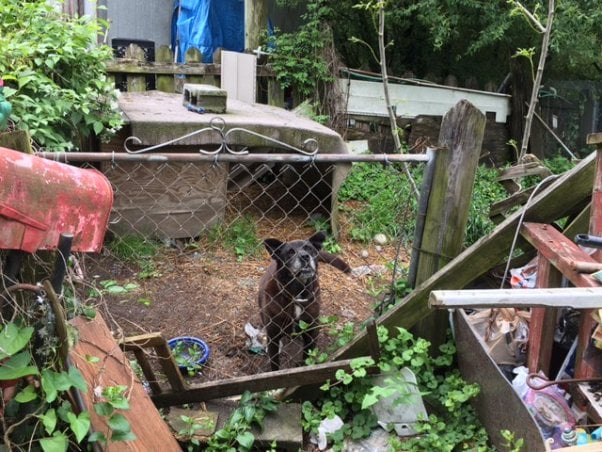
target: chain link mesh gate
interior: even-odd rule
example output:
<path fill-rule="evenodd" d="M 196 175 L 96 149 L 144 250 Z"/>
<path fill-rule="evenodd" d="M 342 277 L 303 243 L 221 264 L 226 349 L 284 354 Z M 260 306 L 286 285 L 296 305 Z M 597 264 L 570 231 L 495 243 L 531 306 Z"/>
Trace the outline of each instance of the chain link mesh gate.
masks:
<path fill-rule="evenodd" d="M 361 328 L 392 287 L 403 291 L 404 270 L 409 262 L 404 246 L 398 247 L 401 240 L 406 244 L 413 234 L 416 201 L 401 169 L 402 162 L 427 162 L 426 155 L 357 156 L 274 154 L 222 155 L 182 155 L 81 153 L 46 156 L 99 168 L 109 179 L 114 189 L 114 207 L 103 253 L 77 256 L 74 267 L 73 290 L 98 306 L 118 337 L 160 331 L 165 337 L 194 336 L 201 338 L 212 348 L 210 358 L 201 368 L 188 369 L 201 380 L 214 380 L 256 373 L 272 368 L 265 352 L 270 340 L 263 330 L 257 298 L 259 282 L 272 261 L 263 241 L 269 238 L 285 241 L 311 238 L 317 231 L 325 231 L 320 259 L 320 310 L 306 315 L 302 304 L 306 294 L 303 290 L 290 296 L 290 304 L 278 308 L 289 321 L 278 325 L 284 335 L 273 334 L 273 340 L 283 339 L 280 349 L 281 367 L 303 363 L 303 335 L 308 338 L 310 362 L 319 362 Z M 348 275 L 328 263 L 331 255 L 339 256 L 353 271 Z M 354 161 L 353 169 L 334 194 L 332 189 L 335 171 L 345 173 Z M 306 248 L 306 255 L 316 252 Z"/>

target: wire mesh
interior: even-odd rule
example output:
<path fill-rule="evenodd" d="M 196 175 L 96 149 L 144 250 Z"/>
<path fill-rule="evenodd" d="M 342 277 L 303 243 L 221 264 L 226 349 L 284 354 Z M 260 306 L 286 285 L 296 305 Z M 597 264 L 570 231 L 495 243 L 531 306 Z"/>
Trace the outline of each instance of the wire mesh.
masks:
<path fill-rule="evenodd" d="M 384 302 L 392 302 L 405 293 L 404 278 L 408 263 L 407 251 L 413 233 L 416 202 L 399 164 L 355 163 L 345 178 L 348 168 L 329 163 L 289 163 L 277 160 L 253 163 L 113 161 L 94 164 L 109 178 L 114 191 L 114 204 L 102 253 L 74 256 L 65 293 L 84 304 L 92 302 L 106 318 L 116 336 L 130 336 L 147 332 L 160 332 L 168 339 L 179 336 L 194 336 L 206 341 L 212 353 L 206 363 L 191 369 L 195 379 L 203 381 L 227 378 L 310 362 L 319 362 L 353 336 Z M 276 243 L 313 238 L 308 242 L 295 242 L 295 259 L 280 254 L 291 244 L 269 248 L 264 241 Z M 257 300 L 261 285 L 275 289 L 265 298 L 263 315 Z M 319 267 L 320 289 L 313 287 L 315 267 Z M 417 166 L 412 171 L 419 181 L 421 168 Z M 275 270 L 288 265 L 281 275 Z M 316 240 L 318 230 L 326 233 Z M 265 353 L 271 343 L 271 357 Z M 271 263 L 276 256 L 281 264 Z"/>

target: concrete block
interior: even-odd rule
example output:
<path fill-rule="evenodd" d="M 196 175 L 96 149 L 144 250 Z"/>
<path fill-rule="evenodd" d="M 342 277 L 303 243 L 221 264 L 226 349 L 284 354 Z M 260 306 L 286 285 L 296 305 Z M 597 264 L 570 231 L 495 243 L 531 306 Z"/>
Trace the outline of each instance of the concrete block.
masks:
<path fill-rule="evenodd" d="M 183 105 L 192 111 L 196 111 L 200 113 L 204 112 L 219 113 L 226 113 L 227 92 L 220 88 L 211 85 L 201 84 L 184 84 L 183 91 Z"/>

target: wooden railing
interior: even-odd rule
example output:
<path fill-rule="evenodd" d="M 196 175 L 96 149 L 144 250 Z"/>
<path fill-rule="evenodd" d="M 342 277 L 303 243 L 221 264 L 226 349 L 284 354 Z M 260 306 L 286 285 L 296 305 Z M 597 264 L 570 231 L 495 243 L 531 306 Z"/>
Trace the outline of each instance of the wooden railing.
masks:
<path fill-rule="evenodd" d="M 150 88 L 172 93 L 181 93 L 183 83 L 199 83 L 220 86 L 221 76 L 220 51 L 216 52 L 213 59 L 214 63 L 202 63 L 202 54 L 197 48 L 189 48 L 185 56 L 185 63 L 174 63 L 174 56 L 172 50 L 167 46 L 158 47 L 155 57 L 155 61 L 146 61 L 144 50 L 135 44 L 130 44 L 125 51 L 125 58 L 115 58 L 107 64 L 107 73 L 116 80 L 116 85 L 122 90 L 130 92 L 138 92 L 145 91 Z M 258 64 L 256 74 L 258 88 L 263 86 L 264 90 L 258 89 L 257 102 L 277 106 L 284 106 L 284 94 L 277 81 L 273 71 L 267 66 Z"/>

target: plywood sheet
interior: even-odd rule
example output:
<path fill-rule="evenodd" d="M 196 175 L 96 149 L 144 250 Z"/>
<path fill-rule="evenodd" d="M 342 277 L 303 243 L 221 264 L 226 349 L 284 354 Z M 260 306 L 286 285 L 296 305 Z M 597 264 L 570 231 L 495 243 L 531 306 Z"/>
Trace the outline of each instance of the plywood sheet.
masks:
<path fill-rule="evenodd" d="M 136 441 L 120 442 L 110 442 L 105 450 L 116 451 L 180 451 L 181 448 L 130 366 L 129 361 L 113 337 L 102 317 L 98 314 L 93 321 L 78 317 L 71 322 L 79 330 L 79 341 L 70 353 L 71 362 L 82 374 L 88 385 L 88 391 L 82 395 L 84 407 L 90 413 L 93 430 L 102 432 L 109 437 L 106 417 L 99 416 L 94 410 L 94 404 L 103 401 L 96 394 L 104 387 L 122 385 L 126 385 L 130 404 L 130 410 L 119 410 L 129 421 L 132 431 L 136 436 Z M 91 356 L 99 358 L 99 362 L 90 362 L 95 360 L 86 359 Z"/>

